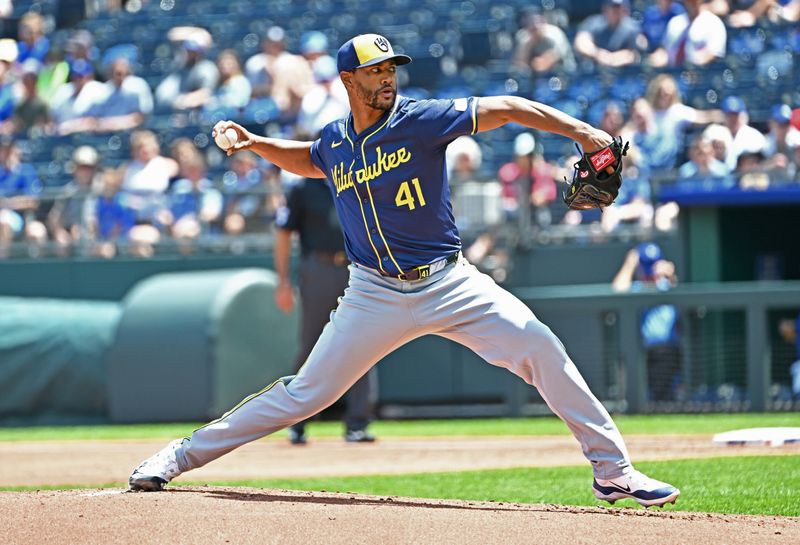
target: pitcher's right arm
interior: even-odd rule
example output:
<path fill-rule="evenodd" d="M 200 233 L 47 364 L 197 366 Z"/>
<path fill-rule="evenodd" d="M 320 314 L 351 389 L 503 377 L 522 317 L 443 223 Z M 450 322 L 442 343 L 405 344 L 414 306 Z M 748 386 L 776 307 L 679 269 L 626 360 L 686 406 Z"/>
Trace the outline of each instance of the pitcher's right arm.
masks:
<path fill-rule="evenodd" d="M 231 155 L 236 152 L 247 150 L 252 151 L 282 169 L 307 178 L 326 178 L 325 174 L 311 161 L 310 150 L 313 142 L 304 142 L 260 136 L 254 134 L 234 122 L 226 120 L 217 123 L 212 131 L 212 138 L 230 128 L 235 129 L 239 136 L 238 140 L 235 145 L 227 149 L 226 154 Z"/>

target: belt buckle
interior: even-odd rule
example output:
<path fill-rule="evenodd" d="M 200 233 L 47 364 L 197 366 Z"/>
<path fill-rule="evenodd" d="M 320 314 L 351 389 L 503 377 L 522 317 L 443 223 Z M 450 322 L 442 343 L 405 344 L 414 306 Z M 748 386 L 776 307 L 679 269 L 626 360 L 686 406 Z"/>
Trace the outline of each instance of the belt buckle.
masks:
<path fill-rule="evenodd" d="M 415 269 L 419 274 L 418 279 L 422 280 L 423 279 L 429 277 L 431 273 L 430 270 L 430 265 L 425 265 L 415 268 Z"/>

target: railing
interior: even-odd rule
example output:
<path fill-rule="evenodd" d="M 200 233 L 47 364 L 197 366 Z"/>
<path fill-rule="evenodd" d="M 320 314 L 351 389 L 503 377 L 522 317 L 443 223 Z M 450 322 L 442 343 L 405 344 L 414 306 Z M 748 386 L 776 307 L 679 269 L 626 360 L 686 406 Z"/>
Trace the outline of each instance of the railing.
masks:
<path fill-rule="evenodd" d="M 595 364 L 620 365 L 621 377 L 619 388 L 616 408 L 622 411 L 636 413 L 666 410 L 677 411 L 708 410 L 740 410 L 759 411 L 792 408 L 792 403 L 779 403 L 771 397 L 773 362 L 776 352 L 769 339 L 776 336 L 768 327 L 768 313 L 800 309 L 800 281 L 779 282 L 747 282 L 681 285 L 667 292 L 652 291 L 622 294 L 613 292 L 608 285 L 589 285 L 518 289 L 514 292 L 546 323 L 551 323 L 569 351 L 580 348 L 587 338 L 603 340 L 590 349 L 599 356 L 594 362 L 576 361 L 579 366 L 591 372 Z M 679 309 L 684 319 L 690 321 L 691 315 L 705 317 L 717 312 L 737 311 L 744 313 L 743 327 L 734 329 L 725 336 L 719 336 L 725 325 L 707 328 L 705 334 L 691 336 L 685 327 L 681 343 L 687 356 L 702 354 L 701 361 L 685 361 L 683 365 L 707 366 L 712 359 L 743 359 L 745 363 L 744 377 L 745 395 L 741 403 L 703 407 L 689 402 L 659 404 L 648 401 L 644 346 L 640 339 L 640 314 L 645 308 L 663 304 L 673 305 Z M 520 393 L 522 386 L 516 384 L 508 399 L 510 414 L 523 414 L 526 400 Z M 723 348 L 722 354 L 695 350 L 698 342 Z M 610 338 L 601 331 L 612 323 L 617 334 Z M 618 343 L 618 350 L 609 350 L 608 345 Z M 603 392 L 595 392 L 605 401 L 608 396 Z M 726 342 L 731 343 L 732 350 L 723 350 Z M 611 362 L 601 361 L 611 352 Z M 579 322 L 581 327 L 570 327 Z M 800 405 L 796 399 L 795 410 Z"/>

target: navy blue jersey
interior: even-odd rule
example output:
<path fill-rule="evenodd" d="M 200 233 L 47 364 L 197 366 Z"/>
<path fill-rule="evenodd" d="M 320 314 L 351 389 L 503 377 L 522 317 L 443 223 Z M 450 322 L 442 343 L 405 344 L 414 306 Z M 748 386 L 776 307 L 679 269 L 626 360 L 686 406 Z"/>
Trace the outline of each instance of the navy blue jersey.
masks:
<path fill-rule="evenodd" d="M 446 146 L 460 135 L 474 134 L 477 130 L 477 99 L 473 97 L 450 100 L 415 100 L 399 96 L 393 109 L 387 112 L 372 126 L 357 134 L 353 130 L 352 116 L 326 126 L 311 147 L 311 161 L 325 173 L 345 235 L 346 252 L 351 261 L 394 275 L 443 259 L 460 249 L 461 244 L 452 211 L 445 159 Z"/>

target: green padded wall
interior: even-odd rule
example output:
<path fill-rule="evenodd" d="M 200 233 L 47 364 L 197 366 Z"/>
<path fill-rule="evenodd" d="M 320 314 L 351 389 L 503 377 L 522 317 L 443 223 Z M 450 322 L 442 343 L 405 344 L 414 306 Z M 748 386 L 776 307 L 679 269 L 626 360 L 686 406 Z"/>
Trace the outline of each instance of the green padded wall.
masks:
<path fill-rule="evenodd" d="M 66 300 L 0 297 L 0 422 L 11 424 L 64 423 L 105 418 L 107 397 L 106 385 L 107 379 L 104 356 L 111 342 L 120 312 L 118 302 L 85 302 Z"/>
<path fill-rule="evenodd" d="M 245 397 L 277 378 L 290 374 L 296 345 L 297 317 L 284 315 L 275 306 L 273 296 L 278 277 L 270 271 L 261 268 L 160 274 L 138 283 L 123 300 L 121 316 L 114 341 L 107 355 L 109 378 L 109 412 L 113 421 L 122 422 L 207 420 L 218 416 Z"/>

